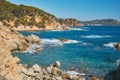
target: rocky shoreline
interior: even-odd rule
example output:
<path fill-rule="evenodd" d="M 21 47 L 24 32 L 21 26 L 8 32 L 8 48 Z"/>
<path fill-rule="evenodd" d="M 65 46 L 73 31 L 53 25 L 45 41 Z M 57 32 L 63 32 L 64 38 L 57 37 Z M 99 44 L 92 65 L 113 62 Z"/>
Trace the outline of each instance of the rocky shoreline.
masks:
<path fill-rule="evenodd" d="M 78 74 L 74 74 L 73 78 L 69 73 L 65 72 L 63 74 L 63 72 L 60 68 L 60 62 L 58 61 L 55 62 L 55 64 L 51 64 L 51 65 L 45 68 L 43 68 L 40 66 L 36 64 L 30 67 L 29 67 L 26 65 L 18 63 L 20 62 L 20 59 L 18 57 L 14 57 L 13 58 L 12 53 L 18 51 L 22 51 L 26 50 L 29 46 L 30 45 L 34 43 L 39 43 L 40 45 L 40 38 L 32 34 L 31 35 L 26 37 L 19 33 L 13 30 L 12 29 L 5 26 L 0 26 L 0 80 L 85 80 L 85 77 L 82 77 L 83 75 L 80 76 L 79 72 Z M 97 80 L 96 78 L 92 76 L 88 76 L 86 75 L 88 79 L 89 80 Z M 72 69 L 71 71 L 73 72 Z"/>
<path fill-rule="evenodd" d="M 32 65 L 34 66 L 29 66 L 26 64 L 22 64 L 20 63 L 20 59 L 17 57 L 13 57 L 12 54 L 14 52 L 20 51 L 25 51 L 30 45 L 35 43 L 40 44 L 41 44 L 40 41 L 41 41 L 40 38 L 32 34 L 30 36 L 26 36 L 26 37 L 16 31 L 12 30 L 12 29 L 2 25 L 1 27 L 0 25 L 0 80 L 100 80 L 102 79 L 97 79 L 96 77 L 92 75 L 88 75 L 83 73 L 80 73 L 76 72 L 74 67 L 66 71 L 63 71 L 60 69 L 60 65 L 61 66 L 59 61 L 57 61 L 53 64 L 47 67 L 41 67 L 40 65 L 36 64 Z M 118 80 L 120 79 L 119 74 L 120 76 L 120 65 L 119 68 L 115 70 L 110 72 L 105 76 L 104 80 L 109 80 L 110 76 L 114 77 L 113 78 L 112 80 Z M 67 39 L 61 38 L 60 41 L 67 41 Z M 117 47 L 119 51 L 119 42 L 116 46 Z"/>

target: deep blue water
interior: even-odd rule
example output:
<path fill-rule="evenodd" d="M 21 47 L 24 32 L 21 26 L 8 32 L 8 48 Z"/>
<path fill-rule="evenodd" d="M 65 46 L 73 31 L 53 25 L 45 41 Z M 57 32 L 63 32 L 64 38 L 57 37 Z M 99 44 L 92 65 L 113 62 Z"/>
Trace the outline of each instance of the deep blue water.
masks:
<path fill-rule="evenodd" d="M 66 69 L 71 67 L 74 66 L 79 71 L 87 72 L 98 76 L 102 76 L 110 70 L 117 68 L 117 62 L 120 58 L 120 51 L 116 50 L 112 47 L 112 43 L 115 42 L 119 42 L 120 40 L 120 27 L 116 26 L 106 27 L 108 26 L 98 26 L 100 27 L 95 26 L 93 27 L 82 27 L 82 28 L 78 30 L 60 31 L 34 31 L 30 32 L 28 31 L 26 32 L 22 31 L 21 33 L 27 36 L 27 35 L 34 34 L 40 37 L 43 41 L 45 40 L 49 42 L 53 42 L 58 39 L 61 38 L 66 38 L 70 40 L 75 40 L 79 42 L 75 43 L 72 43 L 60 45 L 54 46 L 54 44 L 58 44 L 59 43 L 54 43 L 53 46 L 50 46 L 40 51 L 38 55 L 34 55 L 28 52 L 27 52 L 23 54 L 14 54 L 14 56 L 16 56 L 20 57 L 22 63 L 26 63 L 30 65 L 32 65 L 36 63 L 42 66 L 47 66 L 55 62 L 56 61 L 60 61 L 62 66 L 61 67 L 62 69 Z M 46 44 L 47 46 L 47 43 Z"/>

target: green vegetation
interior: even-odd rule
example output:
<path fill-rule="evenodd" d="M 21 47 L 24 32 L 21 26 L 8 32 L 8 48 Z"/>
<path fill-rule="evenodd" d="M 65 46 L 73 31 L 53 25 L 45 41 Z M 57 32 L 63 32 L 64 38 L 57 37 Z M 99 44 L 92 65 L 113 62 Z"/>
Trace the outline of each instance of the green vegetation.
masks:
<path fill-rule="evenodd" d="M 82 21 L 80 22 L 86 26 L 120 26 L 120 22 L 118 20 L 112 19 L 95 19 L 97 20 L 87 21 Z"/>
<path fill-rule="evenodd" d="M 70 26 L 82 26 L 81 22 L 75 19 L 71 18 L 63 19 L 64 18 L 60 18 L 57 20 L 61 23 L 60 24 L 67 26 L 65 25 Z"/>
<path fill-rule="evenodd" d="M 21 24 L 25 26 L 32 26 L 34 25 L 38 27 L 45 27 L 45 24 L 50 24 L 51 23 L 51 19 L 53 19 L 57 22 L 58 22 L 55 16 L 52 15 L 48 13 L 44 12 L 44 11 L 34 7 L 21 5 L 16 5 L 9 2 L 5 0 L 0 0 L 0 21 L 4 22 L 4 25 L 8 25 L 8 23 L 12 21 L 14 22 L 14 26 L 16 27 L 20 25 Z M 34 16 L 40 17 L 41 21 L 39 22 L 35 21 L 35 19 L 36 17 Z M 46 22 L 47 20 L 47 23 Z M 10 27 L 10 24 L 9 25 Z"/>

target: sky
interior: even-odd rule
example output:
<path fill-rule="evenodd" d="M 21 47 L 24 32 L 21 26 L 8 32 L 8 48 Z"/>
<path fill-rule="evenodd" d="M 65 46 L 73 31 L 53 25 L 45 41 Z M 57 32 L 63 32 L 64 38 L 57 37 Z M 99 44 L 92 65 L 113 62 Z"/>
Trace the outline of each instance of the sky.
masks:
<path fill-rule="evenodd" d="M 59 18 L 75 18 L 81 21 L 91 20 L 98 19 L 109 19 L 107 18 L 112 19 L 110 18 L 115 19 L 116 19 L 120 21 L 120 0 L 8 0 L 8 1 L 19 5 L 20 4 L 28 5 L 29 6 L 33 6 L 41 9 L 49 13 L 54 15 Z"/>

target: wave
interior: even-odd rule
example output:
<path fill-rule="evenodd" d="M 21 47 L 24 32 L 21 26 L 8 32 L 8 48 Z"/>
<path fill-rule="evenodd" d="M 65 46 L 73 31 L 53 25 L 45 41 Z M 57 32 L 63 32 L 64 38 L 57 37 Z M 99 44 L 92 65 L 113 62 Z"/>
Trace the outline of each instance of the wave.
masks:
<path fill-rule="evenodd" d="M 118 66 L 120 65 L 120 59 L 116 60 L 117 67 Z"/>
<path fill-rule="evenodd" d="M 33 45 L 32 43 L 29 47 L 25 52 L 34 53 L 36 53 L 43 49 L 43 45 L 35 43 Z"/>
<path fill-rule="evenodd" d="M 66 31 L 73 30 L 84 31 L 88 31 L 90 29 L 84 28 L 71 28 L 67 30 L 50 30 L 53 31 Z"/>
<path fill-rule="evenodd" d="M 84 31 L 88 31 L 88 29 L 76 28 L 70 28 L 70 30 L 75 30 Z"/>
<path fill-rule="evenodd" d="M 83 80 L 87 80 L 87 75 L 84 73 L 78 73 L 77 71 L 73 71 L 69 70 L 68 71 L 64 71 L 63 73 L 67 73 L 71 78 L 75 77 L 79 75 Z"/>
<path fill-rule="evenodd" d="M 83 38 L 106 38 L 111 37 L 113 36 L 105 35 L 104 36 L 98 35 L 88 35 L 86 36 L 80 36 Z"/>
<path fill-rule="evenodd" d="M 66 31 L 64 30 L 50 30 L 53 31 Z"/>
<path fill-rule="evenodd" d="M 58 39 L 41 39 L 41 43 L 44 44 L 57 46 L 61 45 L 66 44 L 78 43 L 80 41 L 74 40 L 70 40 L 63 42 L 62 42 Z"/>
<path fill-rule="evenodd" d="M 118 43 L 114 42 L 110 42 L 112 43 L 104 44 L 103 45 L 103 46 L 113 48 L 115 48 L 115 45 Z"/>

